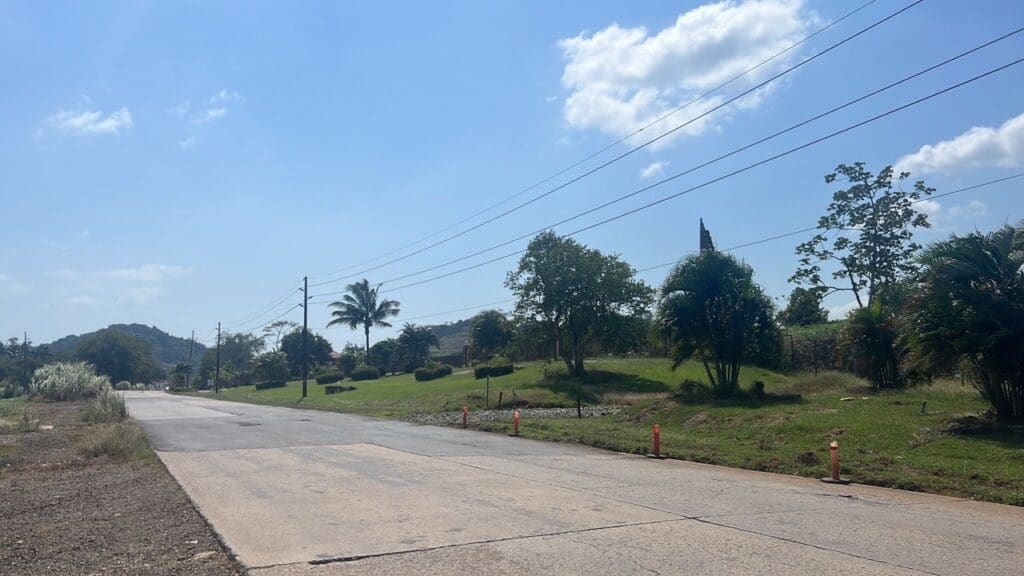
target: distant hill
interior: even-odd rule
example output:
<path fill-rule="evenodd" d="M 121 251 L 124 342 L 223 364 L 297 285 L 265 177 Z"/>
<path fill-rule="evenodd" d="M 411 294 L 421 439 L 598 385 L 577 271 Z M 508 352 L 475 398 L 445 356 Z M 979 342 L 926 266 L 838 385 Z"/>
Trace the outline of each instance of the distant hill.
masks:
<path fill-rule="evenodd" d="M 472 318 L 467 318 L 453 323 L 449 323 L 438 325 L 426 326 L 439 338 L 440 348 L 431 352 L 435 356 L 442 356 L 462 353 L 464 345 L 469 342 Z"/>
<path fill-rule="evenodd" d="M 170 367 L 180 362 L 187 361 L 189 352 L 190 339 L 173 336 L 157 328 L 138 324 L 113 324 L 107 327 L 141 339 L 151 344 L 155 358 L 166 367 Z M 77 344 L 81 339 L 92 335 L 97 332 L 85 333 L 87 334 L 65 336 L 53 342 L 48 345 L 51 352 L 58 355 L 69 354 L 73 352 Z M 197 367 L 206 347 L 197 342 L 193 351 L 193 364 Z"/>

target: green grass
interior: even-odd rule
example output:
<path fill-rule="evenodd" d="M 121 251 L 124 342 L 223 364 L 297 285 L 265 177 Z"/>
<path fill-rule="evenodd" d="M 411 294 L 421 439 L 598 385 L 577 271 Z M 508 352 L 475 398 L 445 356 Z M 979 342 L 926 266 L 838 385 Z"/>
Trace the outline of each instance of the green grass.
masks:
<path fill-rule="evenodd" d="M 651 425 L 661 425 L 663 454 L 674 458 L 818 478 L 826 474 L 829 440 L 840 442 L 843 474 L 856 482 L 1024 505 L 1024 426 L 1002 426 L 976 434 L 953 434 L 945 427 L 959 415 L 979 413 L 988 407 L 973 389 L 948 380 L 931 386 L 878 394 L 871 393 L 863 380 L 841 373 L 802 374 L 792 377 L 754 368 L 743 369 L 740 380 L 745 387 L 755 380 L 764 381 L 768 400 L 682 400 L 672 394 L 683 379 L 705 380 L 701 365 L 689 362 L 673 372 L 668 361 L 655 359 L 596 359 L 587 363 L 591 373 L 584 386 L 584 401 L 589 404 L 620 404 L 628 407 L 620 414 L 582 419 L 524 419 L 520 433 L 528 438 L 580 443 L 634 454 L 649 450 Z M 359 390 L 326 396 L 322 387 L 310 382 L 308 399 L 299 403 L 300 383 L 293 382 L 284 388 L 256 392 L 252 387 L 222 390 L 222 398 L 230 400 L 340 411 L 395 418 L 417 413 L 459 410 L 464 404 L 475 410 L 484 407 L 484 380 L 474 380 L 471 373 L 458 373 L 438 380 L 416 383 L 411 374 L 355 383 Z M 531 364 L 511 375 L 491 379 L 492 406 L 502 390 L 507 401 L 514 387 L 519 399 L 533 406 L 575 406 L 575 383 L 566 379 L 543 379 L 541 364 Z M 481 429 L 504 433 L 510 430 L 510 422 L 481 423 Z M 921 402 L 927 402 L 926 413 L 921 415 Z"/>

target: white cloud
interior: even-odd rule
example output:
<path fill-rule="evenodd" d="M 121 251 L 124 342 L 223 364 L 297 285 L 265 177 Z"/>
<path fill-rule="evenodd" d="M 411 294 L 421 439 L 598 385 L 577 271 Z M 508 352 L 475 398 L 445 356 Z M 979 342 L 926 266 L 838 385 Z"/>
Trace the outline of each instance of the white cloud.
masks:
<path fill-rule="evenodd" d="M 165 112 L 167 114 L 176 116 L 181 117 L 186 117 L 191 110 L 192 105 L 191 100 L 186 100 L 173 107 L 166 109 Z"/>
<path fill-rule="evenodd" d="M 172 107 L 165 110 L 165 113 L 185 119 L 194 124 L 205 124 L 225 117 L 231 112 L 230 104 L 244 101 L 244 99 L 238 92 L 225 89 L 221 89 L 209 97 L 195 105 L 191 99 L 187 99 Z M 183 142 L 190 139 L 186 138 Z"/>
<path fill-rule="evenodd" d="M 664 174 L 664 169 L 670 163 L 667 161 L 655 161 L 640 170 L 640 177 L 644 179 L 648 179 L 661 176 Z"/>
<path fill-rule="evenodd" d="M 838 320 L 845 319 L 850 312 L 858 308 L 858 303 L 854 300 L 844 304 L 835 306 L 828 308 L 828 314 L 829 320 Z"/>
<path fill-rule="evenodd" d="M 170 281 L 186 275 L 191 271 L 183 266 L 159 264 L 147 264 L 142 266 L 110 269 L 77 270 L 68 268 L 53 270 L 47 273 L 58 293 L 64 295 L 65 304 L 80 306 L 103 306 L 129 304 L 143 304 L 153 301 L 166 293 L 166 284 Z"/>
<path fill-rule="evenodd" d="M 187 137 L 181 140 L 180 140 L 178 144 L 181 149 L 187 149 L 192 147 L 196 145 L 199 141 L 194 137 Z"/>
<path fill-rule="evenodd" d="M 0 274 L 0 288 L 12 293 L 19 293 L 31 291 L 35 287 L 30 283 L 21 281 L 9 275 Z"/>
<path fill-rule="evenodd" d="M 221 103 L 240 101 L 242 98 L 237 92 L 224 89 L 222 89 L 209 98 L 210 103 Z"/>
<path fill-rule="evenodd" d="M 571 93 L 565 100 L 563 114 L 568 126 L 579 129 L 595 129 L 619 137 L 629 134 L 706 91 L 743 72 L 800 40 L 819 19 L 813 12 L 805 11 L 800 0 L 752 0 L 740 3 L 726 1 L 707 4 L 680 15 L 673 25 L 651 34 L 643 27 L 623 28 L 616 24 L 595 32 L 561 40 L 559 44 L 567 61 L 561 82 Z M 701 101 L 644 131 L 641 136 L 644 141 L 722 103 L 723 96 L 714 96 Z M 710 129 L 719 129 L 728 112 L 724 110 L 697 121 L 657 144 L 683 136 L 697 136 Z M 748 87 L 781 70 L 796 56 L 795 51 L 766 64 L 734 85 Z M 735 104 L 735 110 L 758 108 L 771 92 L 753 93 Z"/>
<path fill-rule="evenodd" d="M 972 200 L 966 204 L 954 205 L 948 208 L 936 200 L 927 199 L 917 202 L 916 208 L 927 215 L 931 224 L 940 230 L 944 230 L 954 224 L 962 222 L 972 222 L 977 219 L 988 215 L 988 206 L 980 200 Z"/>
<path fill-rule="evenodd" d="M 102 110 L 82 110 L 72 111 L 61 109 L 47 118 L 47 122 L 53 127 L 64 132 L 78 134 L 119 134 L 121 130 L 133 127 L 133 121 L 131 113 L 123 107 L 106 115 Z"/>
<path fill-rule="evenodd" d="M 1022 114 L 1008 120 L 998 127 L 973 127 L 955 138 L 932 145 L 924 145 L 916 152 L 900 158 L 896 164 L 900 171 L 908 171 L 915 175 L 940 172 L 952 172 L 964 169 L 984 167 L 997 167 L 1006 168 L 1024 165 L 1024 112 Z"/>

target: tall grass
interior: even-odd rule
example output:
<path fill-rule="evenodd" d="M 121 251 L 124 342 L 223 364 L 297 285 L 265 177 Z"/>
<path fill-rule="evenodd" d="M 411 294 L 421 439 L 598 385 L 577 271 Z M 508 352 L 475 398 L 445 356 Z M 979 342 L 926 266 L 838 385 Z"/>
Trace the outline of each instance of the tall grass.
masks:
<path fill-rule="evenodd" d="M 139 426 L 132 422 L 120 422 L 112 424 L 101 424 L 89 427 L 86 432 L 77 442 L 76 447 L 80 453 L 90 458 L 108 456 L 114 459 L 126 461 L 148 459 L 153 453 L 144 433 Z"/>
<path fill-rule="evenodd" d="M 91 365 L 83 362 L 58 362 L 49 364 L 38 369 L 34 372 L 30 388 L 30 394 L 52 401 L 69 401 L 94 397 L 110 387 L 109 378 L 95 374 Z"/>
<path fill-rule="evenodd" d="M 90 404 L 82 408 L 81 419 L 84 422 L 96 424 L 105 423 L 115 423 L 120 422 L 127 418 L 127 411 L 125 403 L 122 397 L 112 389 L 108 387 L 103 389 Z"/>

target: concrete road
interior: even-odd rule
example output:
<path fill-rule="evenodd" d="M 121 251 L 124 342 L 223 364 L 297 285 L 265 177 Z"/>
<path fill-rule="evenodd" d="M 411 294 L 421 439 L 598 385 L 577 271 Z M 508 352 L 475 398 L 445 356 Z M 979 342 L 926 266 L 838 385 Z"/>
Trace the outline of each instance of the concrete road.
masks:
<path fill-rule="evenodd" d="M 811 480 L 674 461 L 662 461 L 574 446 L 331 413 L 259 406 L 154 393 L 126 393 L 130 412 L 143 426 L 165 464 L 227 544 L 255 576 L 361 574 L 489 575 L 774 574 L 783 575 L 874 574 L 995 575 L 1024 574 L 1024 509 L 944 497 L 859 486 L 833 486 Z"/>

